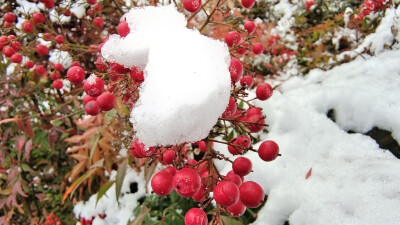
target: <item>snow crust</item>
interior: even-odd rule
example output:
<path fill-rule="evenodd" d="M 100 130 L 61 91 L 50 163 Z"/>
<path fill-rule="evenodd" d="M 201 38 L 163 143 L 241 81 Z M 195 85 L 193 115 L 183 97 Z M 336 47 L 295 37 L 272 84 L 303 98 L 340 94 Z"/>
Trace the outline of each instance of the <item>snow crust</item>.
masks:
<path fill-rule="evenodd" d="M 121 18 L 126 20 L 130 28 L 130 32 L 125 38 L 118 35 L 112 35 L 102 48 L 102 55 L 106 60 L 118 63 L 127 67 L 138 67 L 144 71 L 145 80 L 140 89 L 140 97 L 131 114 L 131 121 L 136 132 L 136 137 L 147 146 L 178 144 L 185 142 L 194 142 L 206 137 L 225 109 L 230 95 L 230 76 L 228 68 L 230 61 L 229 51 L 225 43 L 203 36 L 196 30 L 187 29 L 185 16 L 177 11 L 175 7 L 171 5 L 169 6 L 134 8 Z"/>
<path fill-rule="evenodd" d="M 54 63 L 52 64 L 57 64 L 59 63 L 63 65 L 63 68 L 69 68 L 72 64 L 73 59 L 67 51 L 63 51 L 56 49 L 54 49 L 49 52 L 49 62 Z"/>
<path fill-rule="evenodd" d="M 255 225 L 271 225 L 282 224 L 288 220 L 291 225 L 344 224 L 383 224 L 396 225 L 400 219 L 398 212 L 400 208 L 400 162 L 388 151 L 380 148 L 374 140 L 360 133 L 350 134 L 345 131 L 351 130 L 358 132 L 365 132 L 375 127 L 392 131 L 392 135 L 399 143 L 400 121 L 399 117 L 400 107 L 398 99 L 400 95 L 400 65 L 396 63 L 400 55 L 400 50 L 383 53 L 366 61 L 359 59 L 326 72 L 315 70 L 304 78 L 293 78 L 283 84 L 280 92 L 276 91 L 271 99 L 261 104 L 266 114 L 270 131 L 262 140 L 275 140 L 279 145 L 282 156 L 272 163 L 262 162 L 256 153 L 250 152 L 245 155 L 252 160 L 254 173 L 249 174 L 248 179 L 260 182 L 268 195 L 268 202 L 259 213 Z M 330 120 L 325 114 L 330 108 L 335 110 L 336 123 Z M 312 174 L 307 180 L 305 176 L 312 167 Z"/>

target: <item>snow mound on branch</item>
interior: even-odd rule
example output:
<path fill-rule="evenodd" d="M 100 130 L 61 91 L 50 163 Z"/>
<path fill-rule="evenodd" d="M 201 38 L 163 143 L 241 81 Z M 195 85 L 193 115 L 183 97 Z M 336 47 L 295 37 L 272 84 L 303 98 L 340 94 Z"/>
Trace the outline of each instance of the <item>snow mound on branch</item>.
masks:
<path fill-rule="evenodd" d="M 198 31 L 186 28 L 186 20 L 183 14 L 179 13 L 174 6 L 134 8 L 121 18 L 126 20 L 130 28 L 130 32 L 125 38 L 118 35 L 111 35 L 102 48 L 102 55 L 107 61 L 116 62 L 129 68 L 138 67 L 144 71 L 145 80 L 140 89 L 140 97 L 131 114 L 131 121 L 136 132 L 136 137 L 147 146 L 178 144 L 185 142 L 193 142 L 205 138 L 225 109 L 228 102 L 230 91 L 230 79 L 229 68 L 230 58 L 228 49 L 225 43 L 201 35 Z"/>

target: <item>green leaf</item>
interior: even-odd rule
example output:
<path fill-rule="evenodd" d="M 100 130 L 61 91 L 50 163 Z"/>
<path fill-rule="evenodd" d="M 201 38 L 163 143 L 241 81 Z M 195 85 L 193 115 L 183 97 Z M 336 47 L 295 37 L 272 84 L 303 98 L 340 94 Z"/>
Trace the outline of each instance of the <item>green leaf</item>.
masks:
<path fill-rule="evenodd" d="M 105 123 L 111 122 L 109 121 L 114 118 L 116 115 L 116 111 L 117 110 L 113 109 L 109 111 L 105 114 L 104 119 L 105 119 Z"/>
<path fill-rule="evenodd" d="M 116 181 L 111 181 L 107 183 L 101 187 L 97 194 L 96 203 L 95 205 L 97 206 L 97 203 L 98 201 L 108 190 L 115 182 Z"/>
<path fill-rule="evenodd" d="M 145 217 L 150 211 L 151 210 L 147 208 L 147 207 L 143 205 L 142 209 L 140 213 L 134 220 L 127 224 L 130 225 L 142 225 Z"/>
<path fill-rule="evenodd" d="M 62 122 L 64 121 L 58 120 L 54 122 L 53 125 L 54 126 L 60 126 L 60 125 L 64 123 Z"/>
<path fill-rule="evenodd" d="M 89 161 L 92 162 L 92 159 L 94 151 L 95 150 L 101 135 L 100 136 L 100 132 L 97 132 L 91 139 L 89 143 L 90 143 L 89 146 L 91 145 L 92 146 L 90 152 Z"/>
<path fill-rule="evenodd" d="M 116 181 L 116 187 L 115 185 L 116 191 L 116 197 L 117 201 L 118 201 L 124 178 L 126 174 L 127 169 L 128 161 L 129 160 L 125 159 L 124 160 L 120 166 L 119 167 L 117 172 Z"/>
<path fill-rule="evenodd" d="M 221 218 L 223 222 L 223 224 L 228 225 L 245 225 L 242 222 L 231 217 L 227 216 L 221 216 Z"/>

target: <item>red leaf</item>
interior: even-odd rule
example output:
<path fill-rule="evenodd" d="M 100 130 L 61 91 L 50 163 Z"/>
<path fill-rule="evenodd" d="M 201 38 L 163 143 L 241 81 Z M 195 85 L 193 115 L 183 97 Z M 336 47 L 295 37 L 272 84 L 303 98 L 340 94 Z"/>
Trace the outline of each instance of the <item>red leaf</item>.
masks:
<path fill-rule="evenodd" d="M 13 196 L 16 192 L 17 193 L 22 196 L 24 197 L 28 197 L 28 195 L 26 195 L 23 191 L 21 187 L 21 185 L 20 181 L 17 181 L 14 185 L 12 190 Z"/>
<path fill-rule="evenodd" d="M 30 139 L 26 142 L 25 147 L 25 152 L 24 150 L 26 160 L 29 162 L 30 157 L 30 153 L 33 147 L 33 144 L 32 139 Z"/>
<path fill-rule="evenodd" d="M 312 174 L 312 166 L 306 174 L 305 179 L 308 179 Z"/>
<path fill-rule="evenodd" d="M 22 149 L 25 143 L 25 136 L 21 135 L 22 136 L 19 136 L 16 138 L 15 147 L 18 152 L 20 152 Z"/>

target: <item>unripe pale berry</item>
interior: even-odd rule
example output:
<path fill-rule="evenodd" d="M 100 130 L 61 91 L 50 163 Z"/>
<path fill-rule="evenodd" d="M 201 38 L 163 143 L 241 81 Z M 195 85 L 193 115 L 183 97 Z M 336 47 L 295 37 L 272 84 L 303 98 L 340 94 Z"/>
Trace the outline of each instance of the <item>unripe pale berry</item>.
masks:
<path fill-rule="evenodd" d="M 208 222 L 207 215 L 202 209 L 196 208 L 191 208 L 185 215 L 184 219 L 185 225 L 207 225 Z"/>
<path fill-rule="evenodd" d="M 243 66 L 239 59 L 232 57 L 231 58 L 229 69 L 229 71 L 231 76 L 231 80 L 234 82 L 236 82 L 240 80 L 240 79 L 243 74 Z"/>
<path fill-rule="evenodd" d="M 270 161 L 274 160 L 278 157 L 279 153 L 279 146 L 274 141 L 268 140 L 269 141 L 265 141 L 259 146 L 258 153 L 260 158 L 265 161 Z"/>
<path fill-rule="evenodd" d="M 109 111 L 114 108 L 115 102 L 115 98 L 114 94 L 113 94 L 109 92 L 104 92 L 99 96 L 98 96 L 96 100 L 99 106 L 102 111 Z"/>
<path fill-rule="evenodd" d="M 178 194 L 184 197 L 190 197 L 192 196 L 200 189 L 201 181 L 200 175 L 194 169 L 188 168 L 183 168 L 176 173 L 173 179 L 173 184 L 175 189 Z"/>
<path fill-rule="evenodd" d="M 165 171 L 161 171 L 157 173 L 156 173 L 151 180 L 151 185 L 153 192 L 157 194 L 157 195 L 164 196 L 169 195 L 173 190 L 173 185 L 172 180 L 173 182 L 173 176 L 169 173 Z"/>
<path fill-rule="evenodd" d="M 71 83 L 75 83 L 76 84 L 80 83 L 84 80 L 85 76 L 85 71 L 79 66 L 73 66 L 69 68 L 67 72 L 67 78 Z"/>
<path fill-rule="evenodd" d="M 57 35 L 54 40 L 55 40 L 56 43 L 60 44 L 64 43 L 65 39 L 62 35 Z"/>
<path fill-rule="evenodd" d="M 242 216 L 246 210 L 246 206 L 241 203 L 241 201 L 238 201 L 237 203 L 231 206 L 227 207 L 227 209 L 230 213 L 231 216 L 236 217 Z"/>
<path fill-rule="evenodd" d="M 8 13 L 5 13 L 3 17 L 4 21 L 11 23 L 15 22 L 16 18 L 17 17 L 13 14 L 15 13 L 10 12 L 6 12 Z"/>
<path fill-rule="evenodd" d="M 252 77 L 248 75 L 245 76 L 244 76 L 240 79 L 240 83 L 243 87 L 245 84 L 247 88 L 251 88 L 253 86 L 254 82 Z"/>
<path fill-rule="evenodd" d="M 240 33 L 236 31 L 231 31 L 227 33 L 225 37 L 225 41 L 229 47 L 232 47 L 234 45 L 238 45 L 240 43 L 241 39 Z"/>
<path fill-rule="evenodd" d="M 45 18 L 43 14 L 39 12 L 33 12 L 33 16 L 32 17 L 35 24 L 43 23 L 45 22 Z"/>
<path fill-rule="evenodd" d="M 22 60 L 22 55 L 18 53 L 14 53 L 11 57 L 11 61 L 14 63 L 20 63 Z"/>
<path fill-rule="evenodd" d="M 252 51 L 253 49 L 253 53 L 257 55 L 263 53 L 264 48 L 262 44 L 260 43 L 255 43 L 254 45 L 253 43 Z"/>
<path fill-rule="evenodd" d="M 273 92 L 273 88 L 267 83 L 262 83 L 258 85 L 256 89 L 256 95 L 258 99 L 263 101 L 266 100 L 272 96 Z"/>
<path fill-rule="evenodd" d="M 253 7 L 256 1 L 257 0 L 241 0 L 242 2 L 242 4 L 244 8 L 248 8 L 248 9 Z"/>
<path fill-rule="evenodd" d="M 233 171 L 240 176 L 245 176 L 249 174 L 251 172 L 252 168 L 252 164 L 250 160 L 248 158 L 244 157 L 238 157 L 233 161 L 232 166 Z"/>
<path fill-rule="evenodd" d="M 62 88 L 63 86 L 63 82 L 62 81 L 57 79 L 58 80 L 54 80 L 52 85 L 53 85 L 54 88 L 58 90 Z"/>
<path fill-rule="evenodd" d="M 40 55 L 47 55 L 49 51 L 48 47 L 44 45 L 40 44 L 36 46 L 36 52 Z"/>
<path fill-rule="evenodd" d="M 92 101 L 88 102 L 85 106 L 85 112 L 89 115 L 95 116 L 96 115 L 100 113 L 100 109 L 96 101 Z"/>
<path fill-rule="evenodd" d="M 92 74 L 92 75 L 88 77 L 88 78 L 84 83 L 83 88 L 84 90 L 89 96 L 96 97 L 102 94 L 104 90 L 104 82 L 101 78 L 96 76 L 97 75 Z"/>
<path fill-rule="evenodd" d="M 226 207 L 229 206 L 236 204 L 239 200 L 239 190 L 238 186 L 234 183 L 230 181 L 221 181 L 214 187 L 213 192 L 213 196 L 216 202 L 217 203 L 221 205 Z"/>
<path fill-rule="evenodd" d="M 127 22 L 125 21 L 127 20 L 122 20 L 118 25 L 117 29 L 118 33 L 121 37 L 125 37 L 130 33 L 130 29 Z"/>
<path fill-rule="evenodd" d="M 256 27 L 255 23 L 252 21 L 246 20 L 248 21 L 245 21 L 244 25 L 244 29 L 250 34 L 254 32 Z"/>
<path fill-rule="evenodd" d="M 202 1 L 200 0 L 183 0 L 183 5 L 186 10 L 190 12 L 194 13 L 200 10 L 202 5 Z"/>
<path fill-rule="evenodd" d="M 265 196 L 264 191 L 260 185 L 255 182 L 251 181 L 247 181 L 242 184 L 239 189 L 240 193 L 240 200 L 242 204 L 249 208 L 256 208 L 260 206 L 263 202 Z"/>
<path fill-rule="evenodd" d="M 102 28 L 104 24 L 104 20 L 100 17 L 95 17 L 93 20 L 93 24 L 99 28 L 101 29 Z"/>

